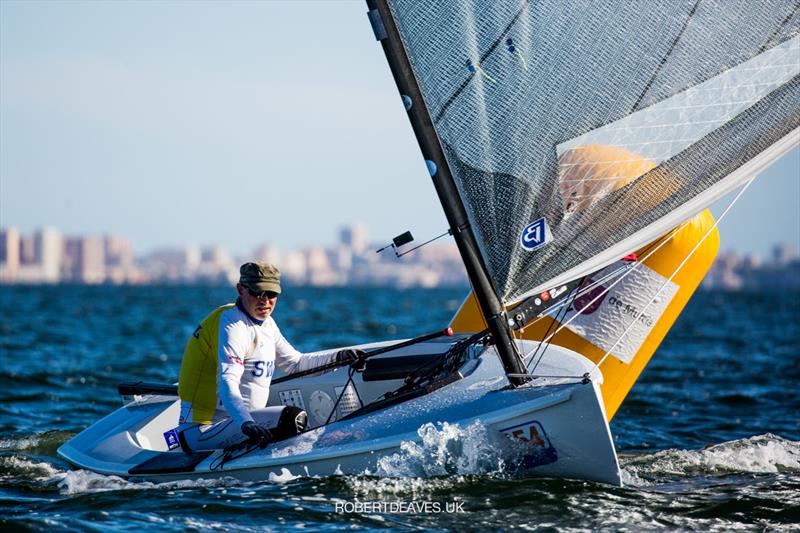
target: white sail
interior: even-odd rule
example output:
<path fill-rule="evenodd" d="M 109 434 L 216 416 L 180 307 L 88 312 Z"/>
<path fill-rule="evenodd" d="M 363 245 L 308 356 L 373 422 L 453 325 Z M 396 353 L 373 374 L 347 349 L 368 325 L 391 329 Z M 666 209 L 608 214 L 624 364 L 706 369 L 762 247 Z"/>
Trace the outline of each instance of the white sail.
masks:
<path fill-rule="evenodd" d="M 390 0 L 388 4 L 494 286 L 503 302 L 510 305 L 529 295 L 595 271 L 680 223 L 754 175 L 800 140 L 800 16 L 796 1 L 770 0 L 764 2 L 683 0 L 663 2 L 562 1 L 426 2 Z"/>

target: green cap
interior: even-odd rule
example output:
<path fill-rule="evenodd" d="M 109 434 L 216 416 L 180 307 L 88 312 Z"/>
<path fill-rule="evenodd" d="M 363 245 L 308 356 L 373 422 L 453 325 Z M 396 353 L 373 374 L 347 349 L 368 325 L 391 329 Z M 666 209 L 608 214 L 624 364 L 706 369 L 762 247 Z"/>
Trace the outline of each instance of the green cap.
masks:
<path fill-rule="evenodd" d="M 270 291 L 281 294 L 280 279 L 280 273 L 279 269 L 270 263 L 262 262 L 250 262 L 243 264 L 240 268 L 240 278 L 239 283 L 246 286 L 255 291 Z"/>

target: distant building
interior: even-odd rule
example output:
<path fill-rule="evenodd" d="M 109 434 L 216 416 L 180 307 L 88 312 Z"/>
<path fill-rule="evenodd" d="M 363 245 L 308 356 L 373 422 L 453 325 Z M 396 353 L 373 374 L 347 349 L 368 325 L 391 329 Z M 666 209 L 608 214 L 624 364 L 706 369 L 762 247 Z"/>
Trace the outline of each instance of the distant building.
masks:
<path fill-rule="evenodd" d="M 106 280 L 115 284 L 130 284 L 141 283 L 146 280 L 142 271 L 137 267 L 133 247 L 129 240 L 113 235 L 107 235 L 104 239 L 104 249 L 106 273 Z"/>
<path fill-rule="evenodd" d="M 202 254 L 200 248 L 197 246 L 187 246 L 182 249 L 183 267 L 189 272 L 194 272 L 199 268 L 202 261 Z"/>
<path fill-rule="evenodd" d="M 115 236 L 98 237 L 94 236 L 85 236 L 65 239 L 59 230 L 52 228 L 42 228 L 32 235 L 21 235 L 14 227 L 6 230 L 0 230 L 0 283 L 56 283 L 63 281 L 92 284 L 110 281 L 117 283 L 140 283 L 146 280 L 137 267 L 132 245 L 125 239 Z"/>
<path fill-rule="evenodd" d="M 335 271 L 332 266 L 328 251 L 321 247 L 314 247 L 306 249 L 306 283 L 316 286 L 322 286 L 341 285 L 343 274 Z"/>
<path fill-rule="evenodd" d="M 221 268 L 229 268 L 234 262 L 226 249 L 222 246 L 216 245 L 202 250 L 201 257 L 201 264 L 205 264 Z"/>
<path fill-rule="evenodd" d="M 354 224 L 341 228 L 340 233 L 340 242 L 344 245 L 352 250 L 356 254 L 361 254 L 366 251 L 368 244 L 368 232 L 365 226 L 361 224 Z"/>
<path fill-rule="evenodd" d="M 143 269 L 149 280 L 173 283 L 185 283 L 193 280 L 201 263 L 201 250 L 195 246 L 187 246 L 179 249 L 159 249 L 152 252 L 143 259 Z"/>
<path fill-rule="evenodd" d="M 785 244 L 783 245 L 777 245 L 773 247 L 772 254 L 772 262 L 776 265 L 783 266 L 788 264 L 798 258 L 798 248 L 792 245 Z"/>
<path fill-rule="evenodd" d="M 22 235 L 20 241 L 20 263 L 23 265 L 34 265 L 36 261 L 35 257 L 36 255 L 36 244 L 34 235 Z"/>
<path fill-rule="evenodd" d="M 277 265 L 280 265 L 281 261 L 281 253 L 275 248 L 268 244 L 263 244 L 254 250 L 252 257 L 241 262 L 250 261 L 262 261 Z"/>
<path fill-rule="evenodd" d="M 742 264 L 743 268 L 748 269 L 757 269 L 761 267 L 762 263 L 761 258 L 754 254 L 747 254 L 743 259 Z"/>
<path fill-rule="evenodd" d="M 328 257 L 330 265 L 334 271 L 340 274 L 339 278 L 344 283 L 346 283 L 350 270 L 352 270 L 355 252 L 350 246 L 340 245 L 328 251 Z"/>
<path fill-rule="evenodd" d="M 753 255 L 743 256 L 730 252 L 722 253 L 717 256 L 716 260 L 702 282 L 702 287 L 706 289 L 745 290 L 765 290 L 770 291 L 793 290 L 800 290 L 800 259 L 794 246 L 782 245 L 774 248 L 771 255 L 771 261 L 765 263 L 759 258 Z"/>
<path fill-rule="evenodd" d="M 12 226 L 7 229 L 0 231 L 0 283 L 12 283 L 16 281 L 20 265 L 20 235 L 18 230 Z"/>
<path fill-rule="evenodd" d="M 236 264 L 228 252 L 224 247 L 218 245 L 209 248 L 203 249 L 201 255 L 201 261 L 196 271 L 197 279 L 207 282 L 234 283 L 238 280 L 238 269 Z"/>
<path fill-rule="evenodd" d="M 55 283 L 61 280 L 61 266 L 63 258 L 64 246 L 64 240 L 60 232 L 53 228 L 44 228 L 35 234 L 35 262 L 41 266 L 42 276 L 42 281 L 49 283 Z"/>
<path fill-rule="evenodd" d="M 25 283 L 56 283 L 60 281 L 62 268 L 64 241 L 59 231 L 53 228 L 43 228 L 33 235 L 21 237 L 19 253 L 20 263 L 16 274 L 15 281 Z"/>
<path fill-rule="evenodd" d="M 307 267 L 306 256 L 302 251 L 293 250 L 284 252 L 278 265 L 282 273 L 282 279 L 295 284 L 302 284 L 306 283 L 307 277 Z"/>
<path fill-rule="evenodd" d="M 102 283 L 106 280 L 105 251 L 104 238 L 97 236 L 86 236 L 82 237 L 66 239 L 66 259 L 64 263 L 65 277 L 72 281 L 87 284 L 97 284 Z"/>

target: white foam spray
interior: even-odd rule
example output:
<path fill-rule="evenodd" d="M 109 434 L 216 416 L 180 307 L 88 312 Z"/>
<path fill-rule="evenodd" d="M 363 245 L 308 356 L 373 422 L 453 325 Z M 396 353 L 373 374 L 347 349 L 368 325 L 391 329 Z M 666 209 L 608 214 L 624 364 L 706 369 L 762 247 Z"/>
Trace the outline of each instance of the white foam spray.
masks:
<path fill-rule="evenodd" d="M 450 488 L 464 482 L 471 476 L 499 476 L 505 474 L 505 464 L 502 444 L 508 439 L 489 430 L 478 420 L 465 428 L 449 423 L 427 423 L 418 429 L 419 441 L 406 441 L 401 444 L 399 452 L 379 459 L 375 471 L 364 472 L 368 477 L 350 477 L 348 483 L 357 494 L 376 496 L 385 495 L 416 494 Z"/>
<path fill-rule="evenodd" d="M 623 468 L 635 485 L 643 477 L 650 477 L 664 475 L 715 475 L 733 473 L 743 473 L 760 474 L 784 472 L 800 472 L 800 442 L 788 440 L 776 435 L 768 434 L 723 443 L 700 450 L 666 450 L 652 454 L 623 459 Z"/>

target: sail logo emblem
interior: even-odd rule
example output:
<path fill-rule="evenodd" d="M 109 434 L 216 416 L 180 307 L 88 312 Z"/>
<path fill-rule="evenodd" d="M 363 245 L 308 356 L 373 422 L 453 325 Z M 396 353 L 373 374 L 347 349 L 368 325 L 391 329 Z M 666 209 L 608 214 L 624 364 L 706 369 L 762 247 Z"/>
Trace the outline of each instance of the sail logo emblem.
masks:
<path fill-rule="evenodd" d="M 520 236 L 520 243 L 523 249 L 530 251 L 536 250 L 548 243 L 553 239 L 548 225 L 546 219 L 543 217 L 524 227 Z"/>
<path fill-rule="evenodd" d="M 504 435 L 513 441 L 520 443 L 523 450 L 523 454 L 520 463 L 524 468 L 532 468 L 538 466 L 546 465 L 557 461 L 558 457 L 556 450 L 552 445 L 543 427 L 540 422 L 535 420 L 500 430 Z"/>

